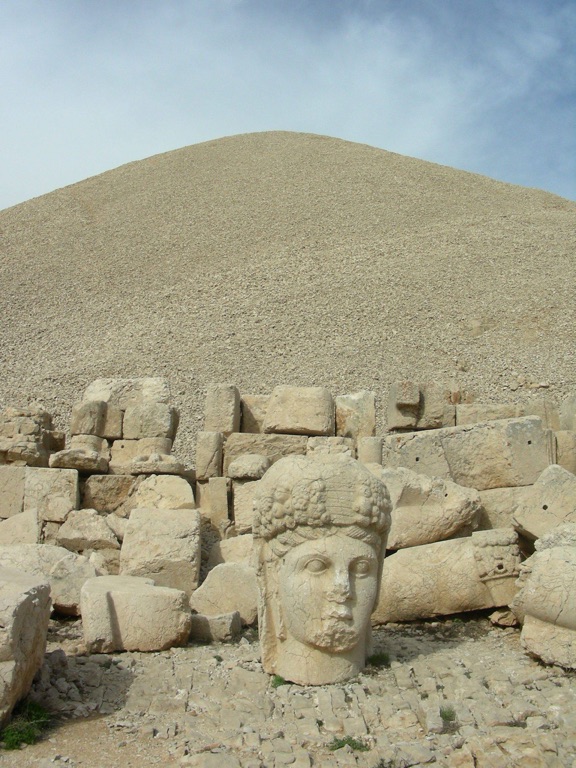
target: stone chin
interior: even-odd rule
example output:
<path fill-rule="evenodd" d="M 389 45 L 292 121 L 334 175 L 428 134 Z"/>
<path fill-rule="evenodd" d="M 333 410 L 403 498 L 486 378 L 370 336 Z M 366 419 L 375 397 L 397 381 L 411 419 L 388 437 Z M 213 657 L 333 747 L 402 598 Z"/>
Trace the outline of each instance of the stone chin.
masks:
<path fill-rule="evenodd" d="M 341 620 L 334 619 L 325 621 L 322 629 L 317 632 L 311 633 L 304 643 L 316 648 L 333 653 L 344 653 L 353 650 L 358 644 L 364 632 L 360 632 L 357 628 L 353 627 Z"/>

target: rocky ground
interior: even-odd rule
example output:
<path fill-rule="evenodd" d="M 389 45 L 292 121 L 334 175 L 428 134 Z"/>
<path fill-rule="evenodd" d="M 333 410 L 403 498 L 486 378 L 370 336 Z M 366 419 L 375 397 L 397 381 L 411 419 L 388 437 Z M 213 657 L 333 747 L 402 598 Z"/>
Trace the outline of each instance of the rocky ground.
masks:
<path fill-rule="evenodd" d="M 238 643 L 187 647 L 149 654 L 84 655 L 79 621 L 52 622 L 46 661 L 32 694 L 57 716 L 53 727 L 41 742 L 17 752 L 0 752 L 0 765 L 39 768 L 103 768 L 147 766 L 195 766 L 199 768 L 270 768 L 322 766 L 328 768 L 403 768 L 433 764 L 450 768 L 562 768 L 576 766 L 576 676 L 559 668 L 543 666 L 522 652 L 519 629 L 493 626 L 484 614 L 381 628 L 375 632 L 375 652 L 380 654 L 379 666 L 369 666 L 358 678 L 345 684 L 317 687 L 278 685 L 261 670 L 256 632 L 248 629 Z M 351 743 L 333 750 L 337 740 L 348 737 Z"/>

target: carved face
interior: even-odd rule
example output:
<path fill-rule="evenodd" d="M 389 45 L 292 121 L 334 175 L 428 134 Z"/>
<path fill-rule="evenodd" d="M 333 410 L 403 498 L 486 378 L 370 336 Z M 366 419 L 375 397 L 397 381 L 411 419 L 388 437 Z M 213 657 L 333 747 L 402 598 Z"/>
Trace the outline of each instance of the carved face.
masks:
<path fill-rule="evenodd" d="M 341 532 L 321 539 L 306 541 L 292 549 L 285 556 L 279 571 L 279 597 L 284 626 L 288 634 L 303 644 L 335 652 L 351 651 L 365 634 L 376 598 L 378 585 L 378 554 L 370 544 L 350 538 Z"/>

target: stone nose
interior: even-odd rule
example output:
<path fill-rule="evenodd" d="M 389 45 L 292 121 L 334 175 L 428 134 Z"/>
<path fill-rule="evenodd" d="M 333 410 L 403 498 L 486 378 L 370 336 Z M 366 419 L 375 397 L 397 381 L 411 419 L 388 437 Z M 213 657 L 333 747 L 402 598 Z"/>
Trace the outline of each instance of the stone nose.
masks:
<path fill-rule="evenodd" d="M 329 597 L 335 602 L 342 603 L 349 599 L 351 596 L 351 584 L 348 569 L 338 569 L 335 573 L 333 582 Z"/>

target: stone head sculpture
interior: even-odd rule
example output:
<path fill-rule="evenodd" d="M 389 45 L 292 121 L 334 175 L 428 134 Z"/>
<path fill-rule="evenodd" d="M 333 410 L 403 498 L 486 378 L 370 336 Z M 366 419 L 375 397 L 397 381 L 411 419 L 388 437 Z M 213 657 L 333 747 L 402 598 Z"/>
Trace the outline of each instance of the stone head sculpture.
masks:
<path fill-rule="evenodd" d="M 264 670 L 296 683 L 316 685 L 343 681 L 354 676 L 363 668 L 371 637 L 370 616 L 377 600 L 386 538 L 390 523 L 390 502 L 385 485 L 357 461 L 343 456 L 304 457 L 290 456 L 276 462 L 260 481 L 254 502 L 254 530 L 259 588 L 259 630 Z"/>

